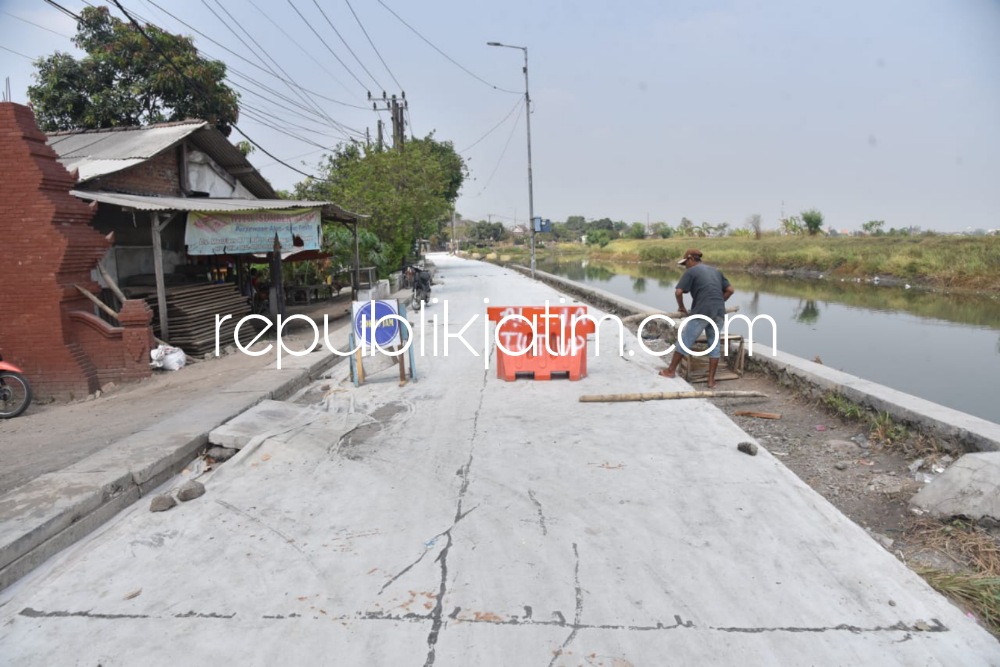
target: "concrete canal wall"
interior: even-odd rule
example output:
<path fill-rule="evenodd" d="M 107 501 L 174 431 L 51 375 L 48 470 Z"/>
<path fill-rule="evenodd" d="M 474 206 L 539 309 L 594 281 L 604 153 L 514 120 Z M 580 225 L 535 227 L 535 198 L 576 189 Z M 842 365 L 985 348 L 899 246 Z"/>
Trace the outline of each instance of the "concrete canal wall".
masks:
<path fill-rule="evenodd" d="M 753 343 L 748 350 L 747 364 L 771 374 L 781 383 L 818 398 L 829 393 L 835 393 L 858 405 L 887 414 L 896 422 L 934 437 L 943 445 L 953 450 L 968 452 L 1000 451 L 1000 425 L 989 421 L 861 378 L 781 351 L 774 352 L 769 344 Z M 642 313 L 663 311 L 669 304 L 643 304 L 551 274 L 535 270 L 536 278 L 607 313 L 622 317 Z M 511 268 L 530 276 L 530 269 L 512 264 Z"/>

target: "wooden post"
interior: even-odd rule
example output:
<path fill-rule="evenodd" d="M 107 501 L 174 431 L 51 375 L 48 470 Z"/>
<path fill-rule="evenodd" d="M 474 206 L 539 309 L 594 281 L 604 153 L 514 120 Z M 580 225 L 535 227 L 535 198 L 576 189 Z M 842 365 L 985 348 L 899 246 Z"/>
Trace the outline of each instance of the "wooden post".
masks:
<path fill-rule="evenodd" d="M 163 263 L 161 232 L 172 219 L 174 214 L 169 216 L 161 213 L 151 212 L 150 217 L 155 279 L 157 294 L 157 304 L 161 338 L 169 342 L 169 326 L 166 299 Z M 163 223 L 159 221 L 163 215 Z"/>
<path fill-rule="evenodd" d="M 285 309 L 285 303 L 283 283 L 281 252 L 282 247 L 276 232 L 274 238 L 270 264 L 271 279 L 270 298 L 270 313 L 273 318 L 280 314 L 284 317 Z"/>

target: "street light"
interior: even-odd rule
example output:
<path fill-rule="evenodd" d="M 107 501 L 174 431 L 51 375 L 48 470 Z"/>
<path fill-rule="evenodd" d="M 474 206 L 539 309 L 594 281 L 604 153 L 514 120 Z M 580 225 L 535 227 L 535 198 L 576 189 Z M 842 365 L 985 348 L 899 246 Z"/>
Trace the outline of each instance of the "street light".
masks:
<path fill-rule="evenodd" d="M 526 108 L 527 144 L 529 211 L 529 217 L 531 233 L 530 240 L 531 264 L 530 262 L 531 276 L 534 280 L 536 267 L 535 250 L 535 219 L 533 209 L 533 188 L 532 175 L 530 119 L 531 113 L 528 80 L 528 51 L 527 47 L 507 45 L 497 42 L 486 42 L 490 46 L 519 49 L 523 51 L 524 55 L 525 97 Z"/>

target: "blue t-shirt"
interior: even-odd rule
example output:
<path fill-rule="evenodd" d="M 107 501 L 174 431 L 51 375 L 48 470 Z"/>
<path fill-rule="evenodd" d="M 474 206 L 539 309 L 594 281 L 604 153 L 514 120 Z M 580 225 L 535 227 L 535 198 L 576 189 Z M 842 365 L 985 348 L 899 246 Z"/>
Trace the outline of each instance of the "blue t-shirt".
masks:
<path fill-rule="evenodd" d="M 723 293 L 731 285 L 720 270 L 708 265 L 699 263 L 694 266 L 688 268 L 682 276 L 676 287 L 686 293 L 691 293 L 693 302 L 688 314 L 693 315 L 699 314 L 712 318 L 725 317 L 725 301 Z"/>

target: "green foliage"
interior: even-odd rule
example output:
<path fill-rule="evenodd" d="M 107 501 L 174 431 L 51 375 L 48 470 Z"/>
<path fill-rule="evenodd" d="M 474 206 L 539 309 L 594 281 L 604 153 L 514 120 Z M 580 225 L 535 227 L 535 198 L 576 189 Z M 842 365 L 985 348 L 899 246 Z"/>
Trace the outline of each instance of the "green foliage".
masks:
<path fill-rule="evenodd" d="M 331 255 L 331 272 L 335 275 L 344 271 L 353 269 L 354 257 L 354 243 L 352 231 L 340 223 L 324 225 L 324 233 L 323 250 Z M 359 259 L 361 267 L 370 266 L 381 266 L 385 264 L 382 244 L 377 236 L 369 230 L 360 227 L 358 235 Z"/>
<path fill-rule="evenodd" d="M 645 225 L 640 222 L 635 222 L 628 228 L 627 237 L 633 239 L 640 240 L 646 238 L 646 232 Z"/>
<path fill-rule="evenodd" d="M 602 248 L 606 247 L 609 244 L 611 239 L 608 231 L 603 229 L 597 229 L 587 233 L 587 245 L 596 245 Z"/>
<path fill-rule="evenodd" d="M 866 413 L 865 409 L 838 393 L 828 393 L 822 397 L 823 404 L 834 413 L 845 419 L 852 420 L 860 420 L 864 418 Z"/>
<path fill-rule="evenodd" d="M 692 221 L 685 217 L 683 217 L 677 228 L 677 235 L 682 236 L 695 236 L 695 227 Z"/>
<path fill-rule="evenodd" d="M 814 236 L 819 233 L 822 228 L 823 220 L 824 219 L 822 213 L 816 209 L 811 209 L 801 213 L 802 220 L 810 236 Z"/>
<path fill-rule="evenodd" d="M 868 234 L 873 235 L 880 235 L 884 233 L 883 230 L 885 223 L 881 220 L 870 220 L 862 225 L 862 230 Z"/>
<path fill-rule="evenodd" d="M 449 216 L 453 205 L 452 196 L 457 196 L 456 182 L 460 185 L 466 174 L 464 162 L 454 151 L 450 142 L 438 142 L 429 137 L 408 142 L 403 152 L 363 148 L 354 144 L 338 146 L 334 154 L 325 156 L 318 170 L 327 177 L 325 181 L 307 179 L 295 186 L 297 198 L 335 202 L 344 208 L 368 216 L 361 225 L 373 233 L 383 244 L 378 265 L 380 276 L 397 270 L 417 239 L 425 239 L 438 232 L 438 222 Z"/>
<path fill-rule="evenodd" d="M 480 221 L 471 226 L 468 231 L 468 238 L 473 242 L 479 244 L 488 244 L 502 240 L 506 236 L 506 231 L 501 222 L 492 223 L 484 221 Z"/>
<path fill-rule="evenodd" d="M 663 222 L 657 222 L 652 224 L 650 230 L 653 236 L 661 238 L 670 238 L 674 233 L 674 229 L 665 223 Z"/>
<path fill-rule="evenodd" d="M 221 62 L 201 59 L 190 38 L 167 33 L 147 24 L 145 32 L 158 48 L 154 48 L 134 26 L 111 16 L 107 7 L 84 7 L 73 42 L 88 55 L 78 61 L 68 54 L 58 53 L 36 60 L 35 85 L 28 87 L 28 96 L 40 126 L 44 131 L 141 125 L 194 118 L 206 119 L 228 135 L 238 116 L 239 95 L 225 84 L 226 66 Z M 169 55 L 168 62 L 160 52 Z"/>
<path fill-rule="evenodd" d="M 802 233 L 804 229 L 801 219 L 797 216 L 791 216 L 780 221 L 780 227 L 783 234 L 790 235 L 797 235 Z"/>

